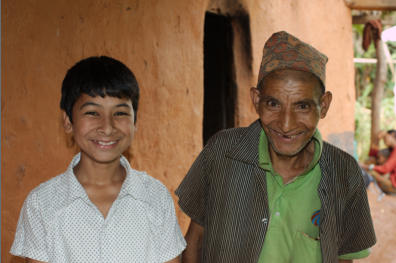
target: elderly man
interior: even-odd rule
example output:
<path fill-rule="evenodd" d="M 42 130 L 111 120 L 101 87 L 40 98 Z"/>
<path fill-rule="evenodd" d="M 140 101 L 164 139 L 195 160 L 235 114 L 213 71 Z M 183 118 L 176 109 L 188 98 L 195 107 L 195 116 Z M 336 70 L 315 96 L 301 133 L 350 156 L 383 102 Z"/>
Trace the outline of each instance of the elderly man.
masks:
<path fill-rule="evenodd" d="M 331 93 L 325 90 L 325 65 L 328 58 L 309 45 L 283 31 L 272 35 L 265 45 L 259 75 L 257 87 L 251 89 L 251 98 L 259 119 L 248 127 L 225 130 L 213 136 L 197 158 L 182 183 L 176 191 L 181 209 L 192 219 L 186 236 L 187 248 L 183 255 L 184 262 L 274 262 L 278 263 L 346 262 L 368 256 L 370 247 L 375 244 L 375 236 L 363 180 L 358 164 L 350 155 L 323 141 L 317 127 L 318 122 L 326 116 L 332 99 Z"/>

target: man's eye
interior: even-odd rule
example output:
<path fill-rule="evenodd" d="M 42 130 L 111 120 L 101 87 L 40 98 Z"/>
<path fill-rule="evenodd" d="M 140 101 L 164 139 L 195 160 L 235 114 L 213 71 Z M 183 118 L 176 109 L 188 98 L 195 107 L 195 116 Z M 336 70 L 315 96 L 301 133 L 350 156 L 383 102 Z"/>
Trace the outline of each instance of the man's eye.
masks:
<path fill-rule="evenodd" d="M 267 107 L 274 108 L 279 106 L 279 103 L 275 101 L 271 100 L 270 100 L 266 102 Z"/>
<path fill-rule="evenodd" d="M 297 109 L 302 110 L 307 110 L 311 107 L 310 106 L 309 104 L 298 104 L 297 107 Z"/>

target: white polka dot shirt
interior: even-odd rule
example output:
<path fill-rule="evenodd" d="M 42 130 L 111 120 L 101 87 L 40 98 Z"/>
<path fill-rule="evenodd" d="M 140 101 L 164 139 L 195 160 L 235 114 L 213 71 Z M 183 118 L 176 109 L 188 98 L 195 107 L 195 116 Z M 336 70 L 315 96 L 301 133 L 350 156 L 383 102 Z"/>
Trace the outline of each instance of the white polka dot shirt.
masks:
<path fill-rule="evenodd" d="M 73 168 L 80 160 L 79 153 L 73 159 L 66 172 L 40 185 L 30 193 L 24 203 L 20 215 L 13 245 L 10 252 L 15 255 L 46 262 L 118 262 L 166 262 L 180 255 L 186 245 L 178 224 L 175 214 L 173 201 L 166 187 L 157 180 L 144 173 L 132 169 L 125 158 L 121 156 L 121 163 L 127 171 L 127 175 L 117 198 L 110 209 L 106 219 L 89 199 L 84 189 L 74 175 Z"/>

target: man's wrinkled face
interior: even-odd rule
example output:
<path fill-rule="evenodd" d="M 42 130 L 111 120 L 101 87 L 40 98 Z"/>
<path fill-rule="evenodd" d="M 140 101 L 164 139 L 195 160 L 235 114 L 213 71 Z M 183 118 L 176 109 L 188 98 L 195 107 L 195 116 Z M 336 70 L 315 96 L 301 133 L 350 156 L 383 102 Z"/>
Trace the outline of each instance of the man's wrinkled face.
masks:
<path fill-rule="evenodd" d="M 251 89 L 251 95 L 253 103 L 261 121 L 262 126 L 267 136 L 269 143 L 271 152 L 275 152 L 277 155 L 290 157 L 298 155 L 310 141 L 314 133 L 320 119 L 325 117 L 331 101 L 331 93 L 329 92 L 322 94 L 320 82 L 315 76 L 308 72 L 292 70 L 278 70 L 265 77 L 260 89 L 254 88 Z"/>

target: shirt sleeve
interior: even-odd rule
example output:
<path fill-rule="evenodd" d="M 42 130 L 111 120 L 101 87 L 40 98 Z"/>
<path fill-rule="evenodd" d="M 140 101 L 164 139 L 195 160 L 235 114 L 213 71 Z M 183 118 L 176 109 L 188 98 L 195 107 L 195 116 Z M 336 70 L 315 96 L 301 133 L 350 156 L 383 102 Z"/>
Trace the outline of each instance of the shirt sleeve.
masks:
<path fill-rule="evenodd" d="M 209 143 L 202 151 L 194 162 L 184 179 L 177 189 L 175 193 L 180 198 L 178 202 L 181 209 L 193 220 L 200 225 L 204 225 L 205 213 L 205 206 L 208 189 L 207 176 L 209 167 L 208 166 L 207 156 L 209 151 Z"/>
<path fill-rule="evenodd" d="M 349 174 L 349 188 L 343 213 L 342 228 L 342 237 L 338 254 L 341 255 L 358 252 L 372 247 L 376 241 L 375 234 L 366 192 L 363 179 L 360 173 L 360 169 L 356 163 L 355 168 L 350 171 L 355 174 Z"/>
<path fill-rule="evenodd" d="M 351 253 L 339 256 L 339 259 L 346 260 L 351 260 L 365 258 L 369 256 L 371 251 L 369 250 L 371 249 L 366 249 L 358 252 L 352 253 Z"/>
<path fill-rule="evenodd" d="M 17 256 L 25 257 L 41 261 L 48 262 L 48 256 L 46 246 L 46 233 L 40 211 L 37 199 L 37 194 L 31 192 L 25 201 L 20 213 L 20 215 L 13 244 L 10 253 Z"/>
<path fill-rule="evenodd" d="M 179 255 L 184 250 L 186 246 L 186 242 L 181 232 L 177 219 L 172 198 L 168 191 L 166 191 L 165 202 L 165 207 L 166 207 L 162 226 L 162 230 L 160 234 L 161 243 L 160 248 L 160 262 L 166 262 L 173 259 Z"/>

